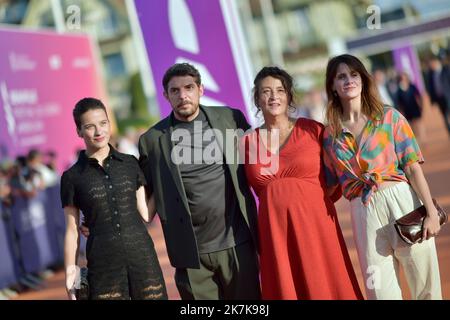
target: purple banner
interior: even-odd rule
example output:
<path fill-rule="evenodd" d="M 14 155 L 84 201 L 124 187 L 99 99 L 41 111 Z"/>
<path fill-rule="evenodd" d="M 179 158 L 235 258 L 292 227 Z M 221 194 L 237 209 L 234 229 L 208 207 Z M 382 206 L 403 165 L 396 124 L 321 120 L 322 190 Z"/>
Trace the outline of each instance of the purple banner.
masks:
<path fill-rule="evenodd" d="M 57 163 L 59 171 L 65 169 L 74 159 L 76 150 L 83 146 L 82 140 L 77 137 L 76 130 L 72 117 L 72 111 L 75 103 L 82 97 L 93 96 L 104 99 L 105 95 L 98 78 L 92 44 L 89 38 L 84 35 L 62 35 L 51 32 L 26 32 L 13 29 L 0 29 L 1 44 L 0 49 L 0 159 L 6 157 L 13 158 L 20 154 L 25 154 L 32 148 L 38 149 L 42 151 L 55 151 L 57 155 Z"/>
<path fill-rule="evenodd" d="M 405 72 L 409 75 L 411 83 L 415 85 L 422 94 L 425 89 L 419 61 L 418 60 L 417 53 L 414 46 L 409 44 L 404 45 L 393 49 L 393 56 L 395 68 L 398 72 Z"/>
<path fill-rule="evenodd" d="M 233 7 L 230 1 L 210 0 L 206 1 L 190 0 L 160 0 L 156 1 L 134 0 L 155 83 L 161 116 L 165 118 L 171 111 L 170 105 L 163 95 L 162 79 L 165 72 L 172 64 L 179 62 L 188 62 L 192 64 L 200 71 L 205 89 L 205 93 L 201 100 L 203 105 L 227 105 L 241 110 L 252 119 L 249 109 L 251 77 L 244 44 L 240 37 L 239 21 L 233 13 Z"/>

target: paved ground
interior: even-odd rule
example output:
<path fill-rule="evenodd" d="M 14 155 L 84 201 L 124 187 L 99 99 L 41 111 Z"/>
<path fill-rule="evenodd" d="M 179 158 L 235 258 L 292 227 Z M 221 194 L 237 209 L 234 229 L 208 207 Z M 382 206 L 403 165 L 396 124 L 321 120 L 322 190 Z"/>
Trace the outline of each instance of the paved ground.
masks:
<path fill-rule="evenodd" d="M 432 194 L 444 208 L 448 212 L 450 212 L 450 141 L 444 129 L 444 124 L 437 108 L 429 108 L 425 108 L 424 119 L 426 125 L 428 138 L 426 143 L 422 143 L 421 147 L 426 161 L 423 168 L 431 188 Z M 443 228 L 436 240 L 440 266 L 443 295 L 444 299 L 450 299 L 450 224 Z M 153 237 L 165 278 L 170 299 L 179 299 L 173 278 L 174 271 L 170 264 L 166 254 L 164 241 L 160 226 L 159 221 L 155 220 L 149 231 Z M 63 287 L 64 283 L 64 276 L 63 272 L 57 272 L 54 276 L 47 280 L 41 290 L 21 294 L 18 298 L 26 300 L 33 299 L 66 299 L 65 291 Z M 350 217 L 346 200 L 340 200 L 337 204 L 340 222 L 358 279 L 362 285 L 362 278 L 352 237 Z M 401 285 L 406 288 L 404 278 Z M 409 294 L 405 293 L 405 298 L 409 298 Z"/>

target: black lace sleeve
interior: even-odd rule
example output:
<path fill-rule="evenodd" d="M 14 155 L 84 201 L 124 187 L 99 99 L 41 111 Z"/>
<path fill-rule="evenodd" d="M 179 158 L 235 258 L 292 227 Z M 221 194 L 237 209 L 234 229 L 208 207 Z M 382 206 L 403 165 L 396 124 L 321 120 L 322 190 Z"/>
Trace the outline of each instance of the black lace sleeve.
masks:
<path fill-rule="evenodd" d="M 132 157 L 132 161 L 134 169 L 135 167 L 136 172 L 136 176 L 137 180 L 136 189 L 137 190 L 142 186 L 147 186 L 147 182 L 144 174 L 141 168 L 137 159 L 133 156 Z"/>
<path fill-rule="evenodd" d="M 63 208 L 69 206 L 76 206 L 75 201 L 75 188 L 73 183 L 70 178 L 70 176 L 66 173 L 68 172 L 64 172 L 61 178 L 60 190 L 61 202 Z"/>

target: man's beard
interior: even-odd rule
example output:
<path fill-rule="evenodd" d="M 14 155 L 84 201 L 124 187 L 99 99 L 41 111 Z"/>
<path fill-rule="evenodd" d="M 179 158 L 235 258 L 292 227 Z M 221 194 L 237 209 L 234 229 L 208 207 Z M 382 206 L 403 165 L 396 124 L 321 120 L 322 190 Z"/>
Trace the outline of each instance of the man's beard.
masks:
<path fill-rule="evenodd" d="M 196 107 L 192 104 L 187 104 L 191 107 L 183 109 L 178 109 L 176 113 L 184 117 L 188 117 L 192 115 L 197 111 L 198 107 L 198 106 Z"/>

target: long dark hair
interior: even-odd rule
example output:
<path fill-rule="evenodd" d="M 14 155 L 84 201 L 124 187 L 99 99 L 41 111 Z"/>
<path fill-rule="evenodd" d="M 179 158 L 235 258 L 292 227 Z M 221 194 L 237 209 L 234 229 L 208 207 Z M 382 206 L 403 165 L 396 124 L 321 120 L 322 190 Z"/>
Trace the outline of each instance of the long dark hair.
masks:
<path fill-rule="evenodd" d="M 332 133 L 335 138 L 342 129 L 341 120 L 343 113 L 343 108 L 339 97 L 333 90 L 333 83 L 336 76 L 338 67 L 342 63 L 346 64 L 351 70 L 359 73 L 362 80 L 361 103 L 361 110 L 366 116 L 373 120 L 382 114 L 384 106 L 379 96 L 377 86 L 361 61 L 354 56 L 347 54 L 343 54 L 330 59 L 327 66 L 325 83 L 327 96 L 328 99 L 326 117 Z"/>

